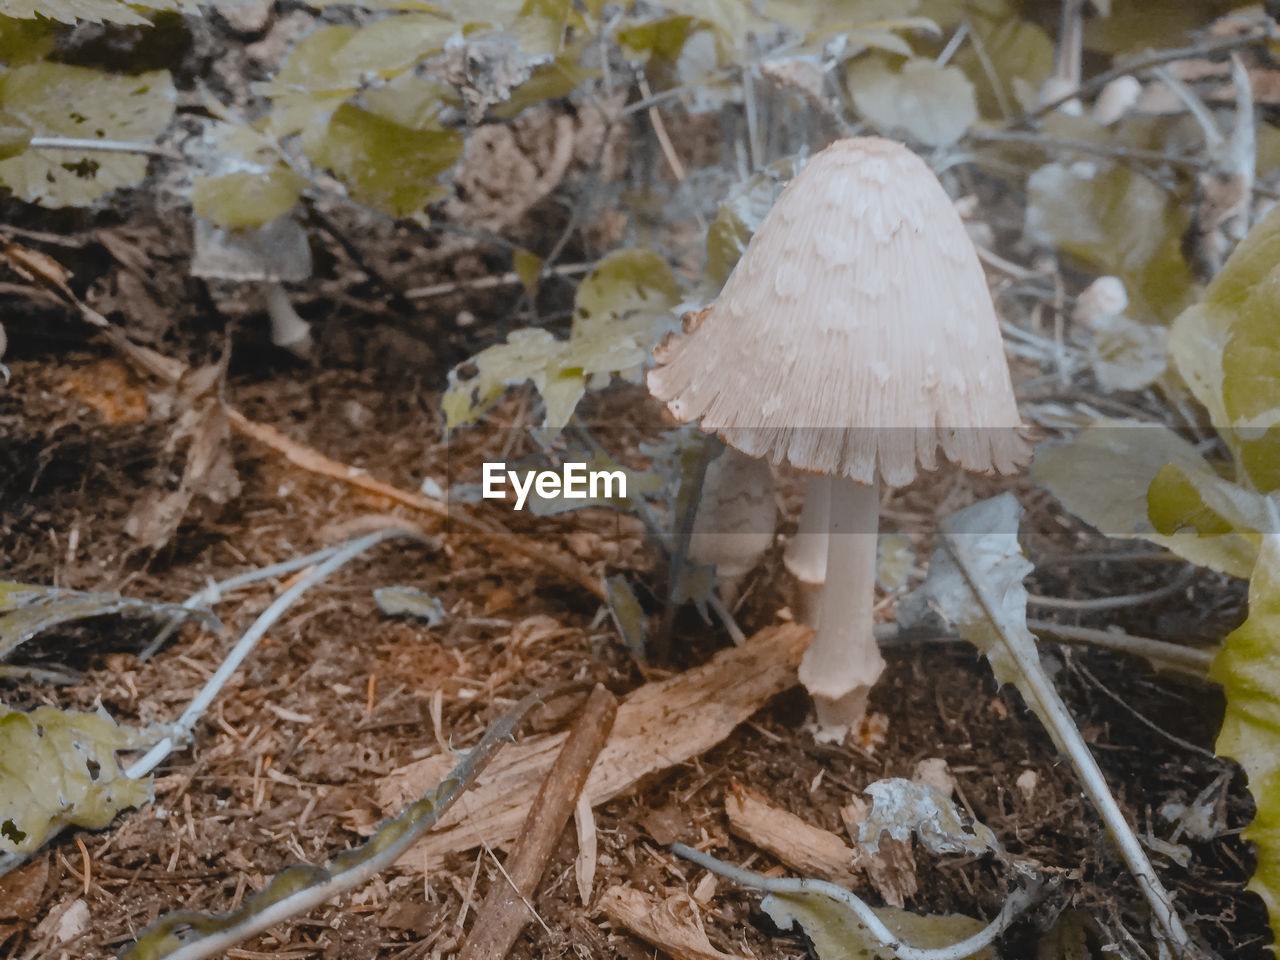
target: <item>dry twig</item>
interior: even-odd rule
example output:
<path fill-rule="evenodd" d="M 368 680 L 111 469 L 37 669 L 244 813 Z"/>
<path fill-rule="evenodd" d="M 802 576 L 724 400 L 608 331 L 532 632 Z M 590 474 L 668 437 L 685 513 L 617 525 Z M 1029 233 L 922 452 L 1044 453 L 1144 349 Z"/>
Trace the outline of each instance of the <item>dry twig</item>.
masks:
<path fill-rule="evenodd" d="M 611 731 L 617 708 L 617 699 L 602 686 L 596 685 L 554 763 L 548 772 L 524 822 L 521 834 L 504 865 L 504 877 L 494 883 L 477 912 L 476 922 L 459 955 L 459 960 L 503 960 L 533 912 L 531 902 L 559 837 L 575 807 L 585 782 Z"/>
<path fill-rule="evenodd" d="M 460 510 L 451 512 L 445 503 L 421 494 L 405 491 L 369 476 L 359 469 L 331 459 L 314 449 L 289 438 L 271 426 L 250 420 L 229 406 L 226 413 L 234 429 L 242 434 L 272 447 L 297 466 L 314 473 L 334 479 L 457 525 L 472 533 L 506 537 L 504 544 L 515 552 L 545 565 L 567 580 L 579 584 L 607 604 L 608 598 L 603 582 L 573 557 L 549 547 L 545 542 L 527 540 L 493 521 L 484 521 Z"/>

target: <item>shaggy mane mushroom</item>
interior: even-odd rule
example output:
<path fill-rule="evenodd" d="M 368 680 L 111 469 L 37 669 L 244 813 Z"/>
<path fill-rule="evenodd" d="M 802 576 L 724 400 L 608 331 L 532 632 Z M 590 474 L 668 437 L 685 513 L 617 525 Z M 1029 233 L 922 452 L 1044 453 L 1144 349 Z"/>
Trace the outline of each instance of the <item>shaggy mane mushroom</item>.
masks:
<path fill-rule="evenodd" d="M 941 183 L 921 159 L 897 142 L 871 137 L 839 140 L 815 156 L 784 190 L 713 303 L 686 316 L 685 331 L 654 351 L 659 365 L 647 376 L 650 390 L 679 421 L 694 421 L 744 454 L 831 478 L 825 585 L 819 605 L 818 632 L 801 665 L 800 678 L 815 700 L 821 739 L 841 739 L 865 715 L 867 695 L 885 665 L 872 634 L 880 482 L 896 488 L 939 466 L 939 456 L 975 473 L 1014 473 L 1028 458 L 994 306 L 974 246 Z"/>

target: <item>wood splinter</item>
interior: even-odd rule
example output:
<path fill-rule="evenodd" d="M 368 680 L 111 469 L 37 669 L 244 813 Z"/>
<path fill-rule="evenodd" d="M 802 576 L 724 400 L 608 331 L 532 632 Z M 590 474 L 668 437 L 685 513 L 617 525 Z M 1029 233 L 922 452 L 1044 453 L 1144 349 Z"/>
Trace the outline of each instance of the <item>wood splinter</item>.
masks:
<path fill-rule="evenodd" d="M 459 955 L 459 960 L 502 960 L 533 915 L 531 902 L 558 839 L 573 812 L 589 774 L 611 731 L 618 706 L 616 698 L 601 685 L 596 685 L 541 786 L 525 820 L 521 833 L 504 865 L 502 877 L 496 879 L 478 911 L 475 924 Z"/>

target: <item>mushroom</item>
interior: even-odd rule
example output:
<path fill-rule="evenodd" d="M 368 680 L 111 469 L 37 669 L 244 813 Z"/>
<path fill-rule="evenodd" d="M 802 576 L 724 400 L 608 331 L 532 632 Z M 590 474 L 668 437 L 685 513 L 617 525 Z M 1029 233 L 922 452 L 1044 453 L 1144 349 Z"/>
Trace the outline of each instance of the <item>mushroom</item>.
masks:
<path fill-rule="evenodd" d="M 237 230 L 222 228 L 203 218 L 197 218 L 195 224 L 195 253 L 191 269 L 192 275 L 211 279 L 251 283 L 256 289 L 271 321 L 271 342 L 301 358 L 309 357 L 313 345 L 310 326 L 293 308 L 283 282 L 308 280 L 312 273 L 312 262 L 305 229 L 292 216 L 285 214 L 257 228 Z"/>
<path fill-rule="evenodd" d="M 841 139 L 815 156 L 783 191 L 713 303 L 686 315 L 683 336 L 672 336 L 654 352 L 658 366 L 647 375 L 650 390 L 680 422 L 695 421 L 744 454 L 831 478 L 825 586 L 820 600 L 817 635 L 804 657 L 799 676 L 816 703 L 820 739 L 840 739 L 862 722 L 869 692 L 884 666 L 872 631 L 880 483 L 897 488 L 938 467 L 938 455 L 972 472 L 1011 474 L 1030 457 L 1015 401 L 995 310 L 976 252 L 941 183 L 921 159 L 897 142 L 872 137 Z"/>
<path fill-rule="evenodd" d="M 727 607 L 732 607 L 739 594 L 742 583 L 772 544 L 776 522 L 773 475 L 768 465 L 760 460 L 745 456 L 731 447 L 723 447 L 717 457 L 708 465 L 689 543 L 688 558 L 690 562 L 715 567 L 717 585 L 721 599 Z"/>

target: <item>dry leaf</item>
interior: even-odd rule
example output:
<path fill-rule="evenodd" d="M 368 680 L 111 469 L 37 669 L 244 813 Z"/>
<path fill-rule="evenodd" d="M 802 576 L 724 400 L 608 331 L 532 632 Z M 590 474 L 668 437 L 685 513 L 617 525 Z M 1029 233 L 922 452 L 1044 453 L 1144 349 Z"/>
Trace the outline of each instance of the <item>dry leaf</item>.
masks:
<path fill-rule="evenodd" d="M 636 889 L 614 885 L 603 894 L 599 907 L 612 922 L 650 943 L 677 960 L 743 960 L 739 956 L 718 951 L 708 940 L 696 902 L 687 894 L 681 893 L 662 899 L 652 898 Z"/>

